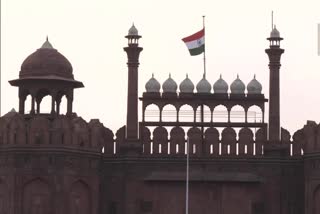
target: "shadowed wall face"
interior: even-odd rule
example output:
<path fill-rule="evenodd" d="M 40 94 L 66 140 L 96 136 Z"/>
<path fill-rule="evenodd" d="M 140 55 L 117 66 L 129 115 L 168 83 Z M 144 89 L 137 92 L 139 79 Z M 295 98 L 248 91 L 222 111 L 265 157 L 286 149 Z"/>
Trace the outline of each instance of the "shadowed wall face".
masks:
<path fill-rule="evenodd" d="M 264 209 L 260 196 L 261 192 L 259 184 L 241 183 L 210 183 L 202 184 L 204 183 L 190 182 L 189 213 L 194 214 L 200 213 L 205 214 L 232 214 L 236 213 L 239 214 L 258 213 L 259 209 Z M 185 184 L 182 182 L 154 182 L 146 185 L 143 204 L 145 205 L 149 204 L 148 209 L 145 213 L 152 213 L 159 214 L 166 213 L 168 214 L 185 213 Z M 142 203 L 141 208 L 145 208 Z"/>

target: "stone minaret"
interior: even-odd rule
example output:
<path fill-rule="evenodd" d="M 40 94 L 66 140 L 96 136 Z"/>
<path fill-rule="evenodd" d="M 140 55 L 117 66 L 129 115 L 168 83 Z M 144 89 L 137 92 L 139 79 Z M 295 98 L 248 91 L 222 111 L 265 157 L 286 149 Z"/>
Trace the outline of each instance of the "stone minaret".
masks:
<path fill-rule="evenodd" d="M 139 140 L 138 129 L 139 131 L 138 124 L 138 77 L 139 55 L 143 48 L 139 47 L 138 40 L 142 37 L 138 35 L 138 31 L 133 24 L 131 28 L 130 28 L 127 36 L 124 37 L 128 39 L 128 47 L 123 48 L 127 52 L 128 60 L 127 64 L 128 66 L 128 83 L 127 112 L 126 135 L 126 140 L 132 142 Z"/>
<path fill-rule="evenodd" d="M 276 28 L 275 25 L 268 39 L 270 42 L 269 48 L 265 50 L 269 57 L 269 68 L 270 72 L 269 91 L 269 124 L 268 135 L 269 141 L 274 142 L 280 140 L 280 72 L 279 74 L 281 64 L 280 63 L 281 56 L 284 52 L 284 50 L 280 48 L 280 42 L 283 38 L 280 37 L 280 33 Z"/>

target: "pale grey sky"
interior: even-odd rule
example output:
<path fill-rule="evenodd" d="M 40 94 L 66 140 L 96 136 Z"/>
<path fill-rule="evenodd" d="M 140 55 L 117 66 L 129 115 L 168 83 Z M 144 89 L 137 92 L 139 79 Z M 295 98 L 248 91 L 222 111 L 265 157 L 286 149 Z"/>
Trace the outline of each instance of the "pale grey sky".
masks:
<path fill-rule="evenodd" d="M 184 79 L 187 72 L 195 86 L 202 76 L 202 56 L 191 57 L 181 39 L 194 33 L 202 28 L 202 15 L 206 15 L 206 37 L 207 79 L 213 84 L 221 74 L 230 85 L 238 73 L 246 85 L 256 74 L 263 87 L 263 91 L 268 98 L 268 58 L 264 51 L 268 46 L 267 38 L 271 30 L 270 13 L 274 10 L 274 21 L 284 40 L 281 47 L 285 49 L 282 59 L 281 78 L 281 124 L 292 133 L 303 126 L 308 119 L 320 122 L 320 58 L 317 54 L 317 25 L 320 21 L 320 0 L 314 0 L 259 0 L 226 1 L 203 0 L 194 1 L 184 0 L 163 0 L 159 1 L 141 0 L 134 1 L 128 0 L 109 1 L 105 0 L 54 0 L 3 0 L 1 11 L 1 116 L 13 108 L 18 109 L 18 89 L 9 85 L 8 80 L 18 78 L 20 66 L 24 59 L 42 45 L 47 34 L 52 45 L 72 62 L 75 78 L 83 82 L 86 88 L 75 90 L 74 110 L 87 121 L 93 118 L 99 118 L 104 125 L 115 131 L 126 123 L 127 63 L 126 55 L 122 48 L 128 43 L 124 37 L 133 21 L 142 36 L 140 43 L 144 49 L 140 56 L 139 85 L 139 95 L 143 93 L 145 84 L 153 72 L 160 83 L 166 80 L 170 72 L 178 84 Z"/>

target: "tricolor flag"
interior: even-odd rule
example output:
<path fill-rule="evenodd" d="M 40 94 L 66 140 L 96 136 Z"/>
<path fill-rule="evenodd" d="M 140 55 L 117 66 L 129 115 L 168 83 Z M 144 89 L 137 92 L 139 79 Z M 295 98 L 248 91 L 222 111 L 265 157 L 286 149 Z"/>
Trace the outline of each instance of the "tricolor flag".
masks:
<path fill-rule="evenodd" d="M 205 48 L 205 43 L 204 45 L 205 37 L 205 32 L 204 27 L 203 29 L 196 33 L 190 36 L 183 38 L 182 41 L 184 41 L 186 45 L 189 50 L 191 56 L 199 55 L 200 54 L 204 52 Z"/>

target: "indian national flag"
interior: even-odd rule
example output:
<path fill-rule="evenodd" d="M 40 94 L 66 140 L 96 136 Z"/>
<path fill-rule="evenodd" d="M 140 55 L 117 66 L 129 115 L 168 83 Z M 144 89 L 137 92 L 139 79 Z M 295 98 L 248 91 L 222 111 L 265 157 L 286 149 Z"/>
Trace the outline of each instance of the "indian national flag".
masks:
<path fill-rule="evenodd" d="M 186 37 L 182 39 L 185 43 L 187 47 L 189 50 L 191 56 L 199 55 L 200 54 L 204 52 L 205 45 L 204 43 L 205 39 L 204 41 L 205 36 L 204 31 L 205 33 L 204 27 L 203 29 L 196 33 L 190 36 Z"/>

